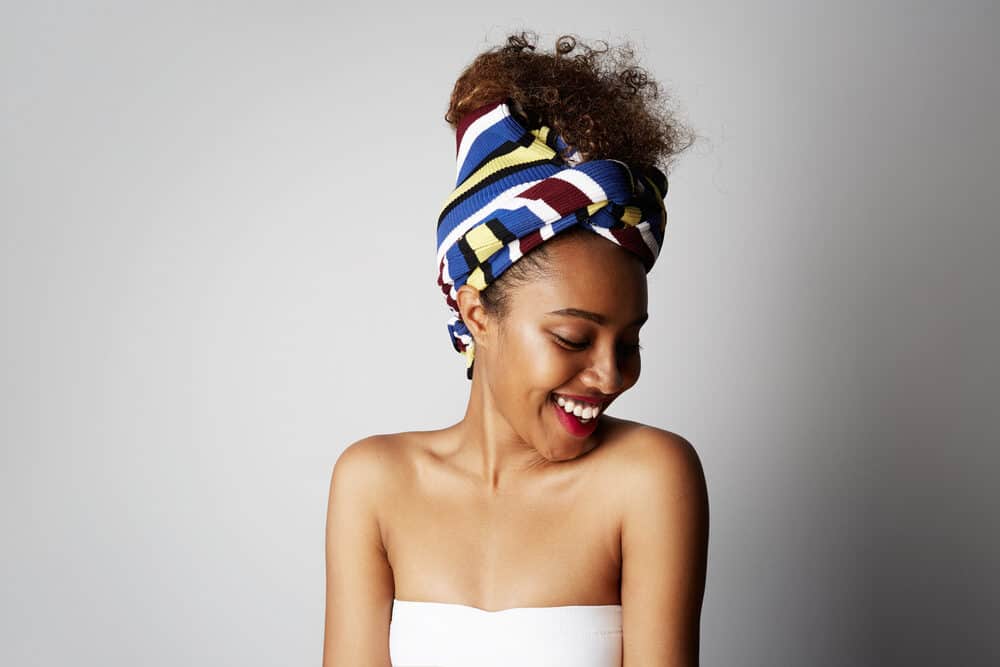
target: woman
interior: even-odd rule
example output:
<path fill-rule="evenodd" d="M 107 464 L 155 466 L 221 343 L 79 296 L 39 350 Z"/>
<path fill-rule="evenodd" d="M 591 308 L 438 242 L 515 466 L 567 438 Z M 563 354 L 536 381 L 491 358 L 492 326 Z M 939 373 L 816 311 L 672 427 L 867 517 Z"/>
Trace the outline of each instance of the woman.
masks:
<path fill-rule="evenodd" d="M 660 106 L 656 84 L 632 62 L 628 50 L 595 49 L 561 37 L 553 54 L 535 51 L 534 40 L 523 34 L 477 57 L 456 82 L 446 118 L 456 130 L 458 178 L 438 222 L 438 282 L 453 313 L 448 328 L 453 346 L 464 355 L 471 386 L 466 413 L 460 422 L 441 430 L 377 435 L 350 444 L 333 467 L 328 508 L 325 667 L 447 665 L 696 666 L 708 540 L 708 500 L 702 468 L 693 447 L 679 434 L 607 415 L 609 405 L 640 378 L 639 332 L 647 317 L 647 274 L 657 256 L 666 220 L 666 176 L 656 166 L 683 149 L 684 132 Z"/>

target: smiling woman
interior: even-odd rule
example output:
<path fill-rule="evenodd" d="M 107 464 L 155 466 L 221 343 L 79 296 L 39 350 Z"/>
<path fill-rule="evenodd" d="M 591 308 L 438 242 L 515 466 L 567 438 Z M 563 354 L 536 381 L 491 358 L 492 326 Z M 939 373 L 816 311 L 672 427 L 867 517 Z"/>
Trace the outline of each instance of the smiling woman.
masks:
<path fill-rule="evenodd" d="M 534 444 L 528 451 L 553 462 L 576 458 L 600 444 L 601 438 L 591 437 L 601 420 L 592 418 L 585 425 L 573 413 L 585 403 L 599 407 L 602 414 L 617 397 L 636 383 L 640 375 L 639 330 L 646 319 L 647 289 L 644 266 L 632 254 L 588 231 L 568 231 L 547 243 L 546 277 L 518 286 L 502 314 L 483 307 L 478 290 L 466 284 L 457 291 L 458 308 L 476 344 L 477 374 L 491 401 L 524 440 Z M 531 413 L 540 412 L 542 420 L 531 420 Z M 558 396 L 564 397 L 564 405 L 558 406 Z"/>
<path fill-rule="evenodd" d="M 594 48 L 560 37 L 553 53 L 537 52 L 531 36 L 514 34 L 503 46 L 480 55 L 457 80 L 446 118 L 456 129 L 457 181 L 438 219 L 437 280 L 450 310 L 449 341 L 464 356 L 471 385 L 465 414 L 459 422 L 438 430 L 375 435 L 349 445 L 337 461 L 331 479 L 327 525 L 327 602 L 324 667 L 363 665 L 572 665 L 579 667 L 697 664 L 708 542 L 708 498 L 701 462 L 690 443 L 670 431 L 611 416 L 608 408 L 641 376 L 640 331 L 647 319 L 647 278 L 664 240 L 667 160 L 684 147 L 685 130 L 663 110 L 656 84 L 632 62 L 628 49 Z"/>

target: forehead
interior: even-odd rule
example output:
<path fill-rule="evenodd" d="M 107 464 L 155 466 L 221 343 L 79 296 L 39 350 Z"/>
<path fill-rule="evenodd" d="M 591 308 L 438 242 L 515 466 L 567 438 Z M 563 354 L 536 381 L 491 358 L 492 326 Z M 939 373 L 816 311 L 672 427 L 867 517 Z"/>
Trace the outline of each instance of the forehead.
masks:
<path fill-rule="evenodd" d="M 564 239 L 556 238 L 547 242 L 547 258 L 548 276 L 521 286 L 513 300 L 513 309 L 526 314 L 539 314 L 563 308 L 579 308 L 606 315 L 614 322 L 631 322 L 647 310 L 647 284 L 646 273 L 640 260 L 624 248 L 592 232 L 585 234 L 576 234 Z"/>

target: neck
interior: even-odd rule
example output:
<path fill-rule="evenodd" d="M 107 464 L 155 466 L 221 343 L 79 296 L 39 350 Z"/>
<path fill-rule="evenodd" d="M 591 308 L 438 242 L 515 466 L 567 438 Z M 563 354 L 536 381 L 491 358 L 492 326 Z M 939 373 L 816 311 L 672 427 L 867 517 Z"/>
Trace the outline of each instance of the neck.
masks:
<path fill-rule="evenodd" d="M 468 404 L 463 419 L 453 427 L 459 440 L 455 456 L 460 465 L 480 480 L 485 491 L 489 494 L 496 494 L 531 478 L 536 478 L 542 470 L 551 467 L 554 463 L 541 456 L 535 448 L 516 433 L 497 407 L 488 385 L 485 364 L 477 364 L 472 382 Z"/>

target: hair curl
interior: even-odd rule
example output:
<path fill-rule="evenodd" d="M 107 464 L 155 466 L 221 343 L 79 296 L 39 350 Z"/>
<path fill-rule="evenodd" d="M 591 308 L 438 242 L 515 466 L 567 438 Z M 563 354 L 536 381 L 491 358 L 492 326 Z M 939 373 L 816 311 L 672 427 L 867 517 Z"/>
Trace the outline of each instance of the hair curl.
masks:
<path fill-rule="evenodd" d="M 614 48 L 602 40 L 588 45 L 572 34 L 557 37 L 553 53 L 537 51 L 537 35 L 531 31 L 507 36 L 505 44 L 482 53 L 461 73 L 454 86 L 445 119 L 454 129 L 465 114 L 498 99 L 506 98 L 528 128 L 548 125 L 585 159 L 616 159 L 638 168 L 656 166 L 666 170 L 674 156 L 693 144 L 693 134 L 678 121 L 667 107 L 659 84 L 636 62 L 634 50 L 627 42 Z"/>

